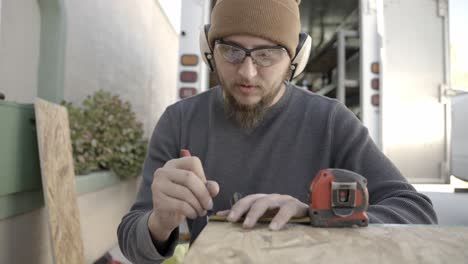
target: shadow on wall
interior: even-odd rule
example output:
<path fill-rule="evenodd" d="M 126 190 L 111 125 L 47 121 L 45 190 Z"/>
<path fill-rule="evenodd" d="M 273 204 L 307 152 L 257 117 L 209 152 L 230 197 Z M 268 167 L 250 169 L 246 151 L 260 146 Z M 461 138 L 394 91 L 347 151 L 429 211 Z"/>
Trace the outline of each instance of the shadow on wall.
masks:
<path fill-rule="evenodd" d="M 2 238 L 9 238 L 0 243 L 2 250 L 2 256 L 0 256 L 0 263 L 49 263 L 52 261 L 51 248 L 49 241 L 49 237 L 47 222 L 47 215 L 46 210 L 42 208 L 29 213 L 23 214 L 19 216 L 3 220 L 1 227 L 5 229 L 5 234 L 2 234 Z M 45 243 L 23 243 L 26 241 L 42 241 Z M 23 248 L 29 245 L 33 247 Z M 35 219 L 35 221 L 31 221 L 31 219 Z M 25 240 L 22 238 L 28 238 Z"/>

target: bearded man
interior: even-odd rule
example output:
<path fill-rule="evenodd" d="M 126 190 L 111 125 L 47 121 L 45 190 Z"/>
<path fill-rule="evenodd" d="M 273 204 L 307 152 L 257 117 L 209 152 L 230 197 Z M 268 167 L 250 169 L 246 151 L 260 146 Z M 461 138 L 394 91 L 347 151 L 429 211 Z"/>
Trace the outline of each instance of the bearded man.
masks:
<path fill-rule="evenodd" d="M 220 85 L 198 95 L 178 102 L 168 107 L 154 129 L 143 171 L 143 178 L 137 198 L 129 213 L 123 218 L 118 230 L 119 244 L 125 256 L 135 263 L 149 263 L 160 262 L 171 256 L 178 241 L 179 225 L 187 219 L 193 240 L 197 237 L 206 224 L 206 215 L 211 213 L 226 216 L 229 221 L 236 222 L 244 216 L 242 226 L 251 229 L 266 211 L 276 212 L 269 226 L 273 230 L 279 230 L 293 217 L 305 217 L 308 213 L 308 188 L 316 173 L 323 168 L 339 168 L 353 171 L 367 178 L 369 194 L 368 214 L 370 223 L 412 223 L 425 224 L 436 223 L 437 219 L 430 200 L 413 188 L 370 138 L 367 130 L 350 110 L 338 101 L 308 92 L 293 85 L 288 81 L 294 76 L 297 65 L 293 63 L 301 49 L 299 0 L 218 0 L 212 12 L 211 24 L 207 31 L 208 61 L 217 74 Z M 234 193 L 242 193 L 244 197 L 232 206 L 230 200 Z M 180 157 L 180 149 L 189 149 L 192 157 Z"/>

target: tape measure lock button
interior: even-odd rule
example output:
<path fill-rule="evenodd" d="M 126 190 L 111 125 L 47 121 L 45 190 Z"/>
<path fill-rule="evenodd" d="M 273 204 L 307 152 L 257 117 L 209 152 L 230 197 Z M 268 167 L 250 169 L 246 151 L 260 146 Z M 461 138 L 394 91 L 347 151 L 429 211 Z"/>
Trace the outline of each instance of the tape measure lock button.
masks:
<path fill-rule="evenodd" d="M 332 200 L 332 207 L 345 208 L 352 208 L 356 207 L 356 195 L 357 183 L 355 182 L 332 182 Z"/>

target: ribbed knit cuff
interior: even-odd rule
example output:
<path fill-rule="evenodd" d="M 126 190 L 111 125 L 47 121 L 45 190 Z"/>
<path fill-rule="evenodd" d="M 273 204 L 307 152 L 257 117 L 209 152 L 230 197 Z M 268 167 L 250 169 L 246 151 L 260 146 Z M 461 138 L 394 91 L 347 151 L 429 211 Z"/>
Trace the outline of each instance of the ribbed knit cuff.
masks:
<path fill-rule="evenodd" d="M 148 227 L 148 223 L 149 217 L 151 212 L 147 212 L 143 217 L 141 217 L 137 225 L 137 247 L 142 251 L 143 255 L 150 259 L 158 260 L 162 260 L 171 257 L 174 253 L 174 251 L 178 243 L 179 233 L 179 229 L 177 228 L 172 232 L 167 242 L 169 244 L 167 250 L 166 254 L 163 255 L 158 252 L 154 244 Z"/>

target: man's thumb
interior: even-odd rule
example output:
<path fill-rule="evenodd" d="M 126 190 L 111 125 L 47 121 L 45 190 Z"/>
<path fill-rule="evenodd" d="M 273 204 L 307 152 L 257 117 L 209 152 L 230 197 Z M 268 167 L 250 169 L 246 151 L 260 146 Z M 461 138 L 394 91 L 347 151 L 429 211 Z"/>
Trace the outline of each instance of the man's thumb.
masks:
<path fill-rule="evenodd" d="M 219 186 L 217 182 L 208 180 L 206 183 L 206 186 L 209 192 L 211 197 L 214 197 L 218 195 L 219 191 Z"/>

